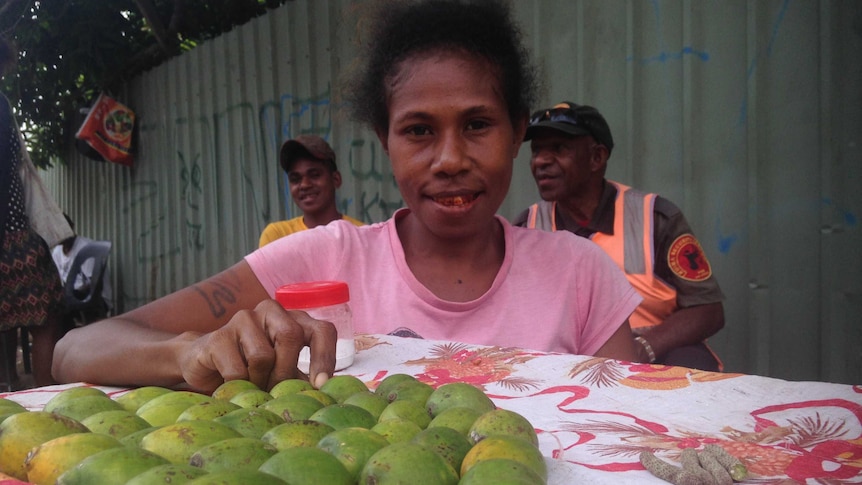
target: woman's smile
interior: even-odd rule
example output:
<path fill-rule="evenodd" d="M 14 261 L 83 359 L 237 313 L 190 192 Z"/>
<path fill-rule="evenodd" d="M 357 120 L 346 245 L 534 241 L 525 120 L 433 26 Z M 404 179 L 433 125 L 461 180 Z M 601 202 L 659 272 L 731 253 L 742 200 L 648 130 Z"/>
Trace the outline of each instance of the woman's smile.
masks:
<path fill-rule="evenodd" d="M 439 204 L 449 207 L 460 207 L 465 206 L 471 203 L 476 200 L 476 196 L 471 194 L 467 195 L 441 196 L 432 198 Z"/>

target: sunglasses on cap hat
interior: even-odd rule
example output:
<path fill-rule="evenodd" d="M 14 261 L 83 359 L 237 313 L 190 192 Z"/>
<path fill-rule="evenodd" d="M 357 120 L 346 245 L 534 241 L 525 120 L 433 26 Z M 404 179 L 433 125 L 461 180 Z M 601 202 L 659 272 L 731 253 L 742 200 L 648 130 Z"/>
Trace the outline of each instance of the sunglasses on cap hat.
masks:
<path fill-rule="evenodd" d="M 549 109 L 541 110 L 537 111 L 530 117 L 529 124 L 532 125 L 547 121 L 554 122 L 562 122 L 574 125 L 583 125 L 584 123 L 572 107 L 565 105 L 557 105 L 559 106 Z"/>
<path fill-rule="evenodd" d="M 529 122 L 525 136 L 525 140 L 530 140 L 536 131 L 543 128 L 548 128 L 575 136 L 590 135 L 599 143 L 605 146 L 609 153 L 613 148 L 613 139 L 606 121 L 596 109 L 590 106 L 580 105 L 570 102 L 561 102 L 550 108 L 537 111 L 530 117 Z"/>

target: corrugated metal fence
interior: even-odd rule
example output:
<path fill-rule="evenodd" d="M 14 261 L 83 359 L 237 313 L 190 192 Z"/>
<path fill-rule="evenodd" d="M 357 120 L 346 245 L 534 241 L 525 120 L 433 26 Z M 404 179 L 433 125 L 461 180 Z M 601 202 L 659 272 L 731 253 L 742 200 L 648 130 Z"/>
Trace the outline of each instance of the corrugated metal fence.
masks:
<path fill-rule="evenodd" d="M 794 379 L 862 383 L 862 229 L 857 221 L 862 210 L 862 3 L 854 0 L 758 1 L 519 0 L 513 3 L 546 79 L 545 106 L 566 99 L 599 107 L 610 122 L 617 144 L 609 164 L 609 177 L 665 196 L 682 207 L 706 251 L 726 295 L 727 328 L 711 340 L 730 370 Z M 115 242 L 111 262 L 118 308 L 127 310 L 214 274 L 253 250 L 266 223 L 296 215 L 275 159 L 282 140 L 306 132 L 320 133 L 333 143 L 345 182 L 338 195 L 343 212 L 366 221 L 382 221 L 402 204 L 386 159 L 372 133 L 340 117 L 337 78 L 351 63 L 353 30 L 360 6 L 350 1 L 297 0 L 141 76 L 115 96 L 135 110 L 140 124 L 135 168 L 97 162 L 75 155 L 45 175 L 60 203 L 76 220 L 80 234 Z M 511 192 L 500 213 L 511 218 L 538 197 L 522 148 Z"/>

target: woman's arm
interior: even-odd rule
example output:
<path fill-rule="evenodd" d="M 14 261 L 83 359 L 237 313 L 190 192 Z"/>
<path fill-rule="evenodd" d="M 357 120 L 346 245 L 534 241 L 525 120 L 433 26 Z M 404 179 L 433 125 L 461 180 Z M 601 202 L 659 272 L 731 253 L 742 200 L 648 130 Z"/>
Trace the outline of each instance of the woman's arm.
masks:
<path fill-rule="evenodd" d="M 637 348 L 633 336 L 628 319 L 626 320 L 595 354 L 594 356 L 610 358 L 631 362 L 640 362 L 637 352 Z"/>
<path fill-rule="evenodd" d="M 157 385 L 171 387 L 186 385 L 201 392 L 210 392 L 227 379 L 248 379 L 266 390 L 279 381 L 301 375 L 296 366 L 299 351 L 307 344 L 312 352 L 311 373 L 318 386 L 334 371 L 336 332 L 331 323 L 314 320 L 302 312 L 287 312 L 268 296 L 244 260 L 222 273 L 124 314 L 70 331 L 55 347 L 53 375 L 60 382 L 87 382 L 106 385 Z"/>

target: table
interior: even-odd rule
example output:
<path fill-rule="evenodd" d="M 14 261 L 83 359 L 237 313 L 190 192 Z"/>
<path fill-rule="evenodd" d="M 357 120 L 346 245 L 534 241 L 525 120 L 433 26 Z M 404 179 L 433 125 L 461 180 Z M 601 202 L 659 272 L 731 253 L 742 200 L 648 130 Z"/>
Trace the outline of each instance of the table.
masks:
<path fill-rule="evenodd" d="M 592 357 L 378 335 L 360 335 L 357 339 L 356 363 L 342 372 L 357 376 L 373 388 L 388 374 L 405 373 L 435 386 L 458 380 L 480 386 L 500 407 L 520 413 L 538 429 L 541 449 L 549 466 L 549 485 L 590 484 L 667 484 L 643 469 L 637 457 L 642 450 L 654 450 L 660 458 L 676 463 L 682 449 L 712 443 L 721 445 L 748 465 L 750 483 L 862 483 L 862 385 L 846 385 L 818 382 L 796 382 L 751 375 L 706 372 L 679 367 L 631 363 Z M 60 390 L 86 384 L 68 384 L 0 394 L 36 411 Z M 115 398 L 129 389 L 97 386 Z"/>

